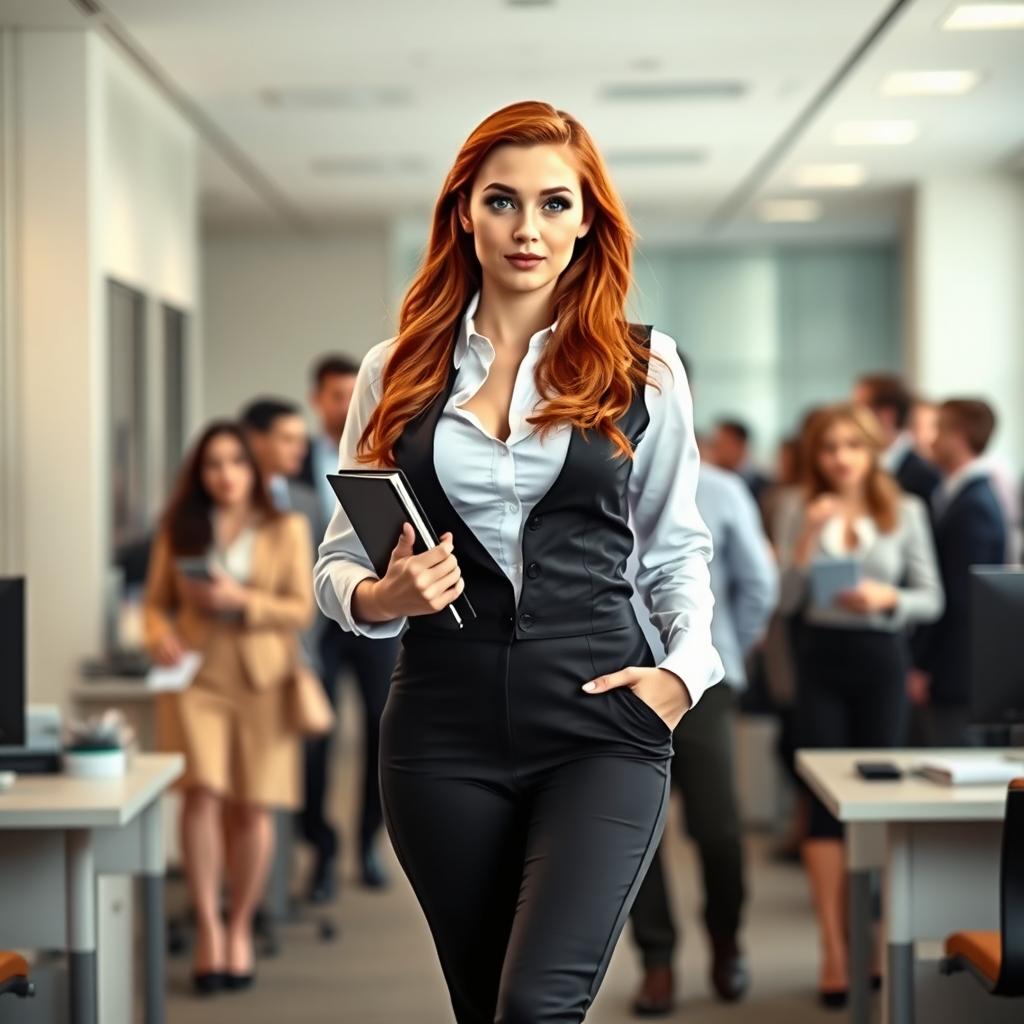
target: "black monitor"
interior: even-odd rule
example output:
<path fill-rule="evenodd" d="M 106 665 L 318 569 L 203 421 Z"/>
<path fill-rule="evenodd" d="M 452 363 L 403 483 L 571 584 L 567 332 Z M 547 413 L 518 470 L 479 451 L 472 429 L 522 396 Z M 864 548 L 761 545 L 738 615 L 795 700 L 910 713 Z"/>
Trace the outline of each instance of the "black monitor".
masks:
<path fill-rule="evenodd" d="M 978 724 L 1011 726 L 1024 724 L 1024 567 L 975 566 L 970 569 L 969 596 L 969 611 L 972 701 L 972 718 Z"/>
<path fill-rule="evenodd" d="M 25 631 L 24 578 L 0 578 L 0 746 L 22 746 L 25 742 Z"/>

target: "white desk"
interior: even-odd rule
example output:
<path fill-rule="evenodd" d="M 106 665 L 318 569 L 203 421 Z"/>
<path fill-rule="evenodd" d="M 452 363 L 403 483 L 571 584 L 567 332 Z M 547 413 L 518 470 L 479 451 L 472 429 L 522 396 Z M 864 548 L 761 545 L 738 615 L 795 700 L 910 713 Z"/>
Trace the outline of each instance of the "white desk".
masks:
<path fill-rule="evenodd" d="M 134 874 L 143 878 L 145 926 L 146 1024 L 164 1024 L 164 854 L 160 797 L 184 769 L 181 755 L 136 755 L 122 778 L 106 780 L 73 779 L 64 775 L 20 776 L 11 790 L 0 795 L 0 907 L 0 947 L 65 948 L 69 958 L 69 1019 L 72 1024 L 97 1024 L 96 945 L 96 880 L 99 874 Z"/>
<path fill-rule="evenodd" d="M 797 753 L 797 772 L 826 806 L 844 824 L 850 899 L 850 1017 L 854 1024 L 866 1024 L 869 1018 L 868 978 L 871 943 L 870 881 L 873 870 L 882 869 L 885 912 L 883 923 L 887 951 L 884 1010 L 888 1024 L 911 1024 L 914 1020 L 914 943 L 918 940 L 938 940 L 955 930 L 999 928 L 999 866 L 1006 793 L 1005 785 L 953 787 L 910 776 L 898 781 L 867 782 L 856 773 L 855 762 L 864 760 L 889 761 L 907 769 L 929 756 L 973 754 L 973 751 L 913 750 L 802 750 Z M 1000 751 L 978 750 L 976 756 L 989 757 Z"/>

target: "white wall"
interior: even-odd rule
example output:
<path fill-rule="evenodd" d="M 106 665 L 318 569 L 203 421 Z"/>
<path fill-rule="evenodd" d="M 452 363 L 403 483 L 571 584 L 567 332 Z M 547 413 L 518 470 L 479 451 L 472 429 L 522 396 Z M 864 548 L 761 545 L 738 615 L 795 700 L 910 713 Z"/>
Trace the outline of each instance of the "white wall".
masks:
<path fill-rule="evenodd" d="M 389 250 L 386 228 L 361 227 L 329 238 L 276 234 L 212 235 L 203 239 L 204 371 L 203 416 L 235 415 L 244 403 L 258 394 L 273 394 L 304 403 L 307 397 L 309 365 L 320 355 L 333 350 L 359 358 L 374 344 L 394 333 L 389 304 Z"/>
<path fill-rule="evenodd" d="M 19 404 L 12 421 L 20 462 L 1 467 L 18 526 L 4 555 L 3 570 L 24 573 L 28 581 L 28 687 L 30 700 L 64 702 L 82 657 L 99 653 L 102 634 L 104 584 L 109 556 L 106 276 L 113 275 L 157 298 L 165 297 L 197 312 L 195 138 L 178 115 L 137 71 L 96 34 L 77 31 L 13 32 L 14 104 L 20 128 L 8 164 L 18 183 L 17 222 L 7 255 L 14 264 L 13 329 L 3 343 L 15 350 Z"/>
<path fill-rule="evenodd" d="M 914 193 L 908 275 L 912 282 L 912 364 L 916 382 L 925 393 L 939 398 L 983 396 L 993 404 L 1001 421 L 992 451 L 1019 469 L 1024 460 L 1024 409 L 1020 400 L 1024 389 L 1024 180 L 1000 174 L 937 178 L 921 184 Z"/>

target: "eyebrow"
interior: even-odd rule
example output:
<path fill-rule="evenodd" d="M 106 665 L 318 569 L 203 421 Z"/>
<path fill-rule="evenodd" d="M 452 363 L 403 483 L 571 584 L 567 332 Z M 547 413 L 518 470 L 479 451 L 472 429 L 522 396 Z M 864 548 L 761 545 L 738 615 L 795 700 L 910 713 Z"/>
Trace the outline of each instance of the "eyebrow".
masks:
<path fill-rule="evenodd" d="M 491 189 L 495 189 L 503 191 L 515 196 L 519 195 L 517 190 L 509 186 L 497 182 L 493 182 L 486 186 L 484 190 Z M 546 196 L 562 192 L 566 192 L 573 194 L 572 189 L 566 186 L 560 186 L 552 188 L 546 189 L 540 192 L 540 196 Z"/>

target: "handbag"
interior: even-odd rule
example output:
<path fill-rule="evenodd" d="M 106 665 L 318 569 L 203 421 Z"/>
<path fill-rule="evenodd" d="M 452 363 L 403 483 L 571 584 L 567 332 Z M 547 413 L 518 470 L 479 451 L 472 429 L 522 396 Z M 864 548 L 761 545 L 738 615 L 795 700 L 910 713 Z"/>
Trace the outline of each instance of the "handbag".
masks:
<path fill-rule="evenodd" d="M 290 691 L 289 698 L 291 722 L 296 731 L 306 736 L 315 737 L 327 735 L 332 731 L 335 721 L 335 714 L 319 678 L 301 659 L 297 659 L 296 667 L 289 685 Z"/>

